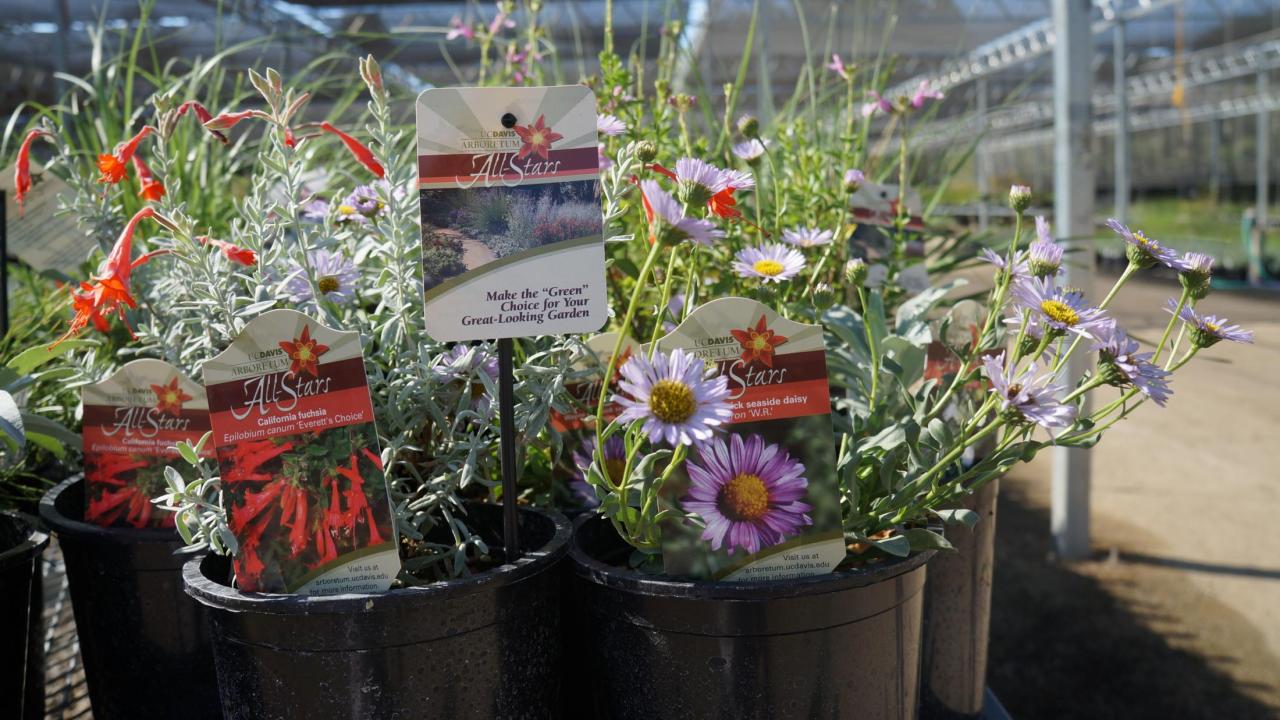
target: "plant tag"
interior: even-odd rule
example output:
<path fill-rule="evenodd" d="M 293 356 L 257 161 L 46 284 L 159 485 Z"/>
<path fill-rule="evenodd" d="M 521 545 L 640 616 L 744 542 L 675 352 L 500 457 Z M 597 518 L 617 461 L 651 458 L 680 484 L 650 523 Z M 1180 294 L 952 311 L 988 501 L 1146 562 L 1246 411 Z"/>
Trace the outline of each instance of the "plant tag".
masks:
<path fill-rule="evenodd" d="M 572 372 L 581 377 L 565 384 L 564 391 L 571 405 L 563 411 L 555 409 L 550 410 L 550 426 L 562 437 L 563 449 L 556 471 L 557 476 L 565 479 L 568 499 L 571 503 L 584 507 L 595 507 L 599 502 L 594 489 L 585 480 L 586 468 L 590 465 L 595 447 L 595 416 L 601 392 L 615 393 L 620 376 L 619 369 L 633 354 L 641 352 L 641 346 L 629 338 L 622 345 L 615 367 L 614 375 L 607 388 L 603 387 L 603 376 L 618 340 L 618 333 L 611 332 L 593 336 L 585 341 L 585 353 L 572 367 Z M 606 461 L 625 458 L 625 446 L 621 433 L 615 433 L 605 444 Z M 606 424 L 615 419 L 622 410 L 619 404 L 609 399 L 605 403 L 603 418 Z"/>
<path fill-rule="evenodd" d="M 386 590 L 401 568 L 392 514 L 358 332 L 337 332 L 294 310 L 273 310 L 252 320 L 227 350 L 203 365 L 228 521 L 239 543 L 233 566 L 240 590 L 321 595 Z"/>
<path fill-rule="evenodd" d="M 129 362 L 104 381 L 83 387 L 83 443 L 85 475 L 85 521 L 103 526 L 174 527 L 174 515 L 152 503 L 152 499 L 166 493 L 165 467 L 178 462 L 177 444 L 184 441 L 195 445 L 210 428 L 209 412 L 204 389 L 166 362 L 150 358 Z M 214 456 L 211 443 L 200 451 L 205 459 Z"/>
<path fill-rule="evenodd" d="M 40 271 L 49 272 L 68 279 L 79 275 L 79 268 L 96 245 L 79 230 L 73 217 L 57 213 L 59 196 L 65 193 L 69 198 L 74 193 L 62 179 L 32 163 L 31 170 L 33 184 L 20 210 L 16 200 L 13 168 L 0 172 L 0 188 L 5 194 L 8 253 Z"/>
<path fill-rule="evenodd" d="M 418 96 L 416 108 L 426 331 L 438 341 L 464 341 L 597 331 L 608 319 L 594 94 L 578 85 L 550 87 L 428 89 Z"/>
<path fill-rule="evenodd" d="M 836 452 L 822 327 L 786 320 L 755 300 L 732 297 L 715 300 L 694 310 L 676 329 L 658 341 L 659 352 L 681 348 L 704 360 L 715 373 L 728 379 L 732 417 L 724 431 L 691 450 L 683 468 L 669 480 L 662 494 L 673 505 L 696 519 L 671 519 L 663 527 L 664 572 L 673 577 L 689 576 L 722 580 L 761 581 L 825 574 L 834 569 L 846 555 L 836 474 Z"/>

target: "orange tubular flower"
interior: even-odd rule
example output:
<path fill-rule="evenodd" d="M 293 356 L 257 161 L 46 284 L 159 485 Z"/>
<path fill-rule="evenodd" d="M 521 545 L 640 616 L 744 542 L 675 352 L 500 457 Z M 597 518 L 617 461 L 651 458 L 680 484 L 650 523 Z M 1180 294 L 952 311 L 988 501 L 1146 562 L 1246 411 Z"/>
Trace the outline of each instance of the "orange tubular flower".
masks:
<path fill-rule="evenodd" d="M 29 157 L 31 145 L 36 138 L 43 136 L 53 141 L 54 136 L 46 131 L 36 129 L 28 132 L 20 147 L 15 165 L 15 200 L 18 206 L 20 217 L 24 214 L 23 206 L 25 198 L 32 185 L 30 174 L 30 164 Z"/>
<path fill-rule="evenodd" d="M 105 315 L 115 310 L 132 336 L 133 332 L 125 316 L 124 307 L 136 308 L 136 302 L 129 290 L 129 282 L 132 270 L 144 264 L 157 255 L 168 253 L 168 250 L 160 250 L 142 255 L 136 260 L 131 260 L 132 238 L 138 224 L 142 219 L 155 217 L 155 211 L 150 207 L 144 207 L 131 218 L 116 242 L 111 252 L 90 281 L 81 283 L 79 292 L 72 292 L 72 304 L 75 314 L 67 332 L 53 343 L 53 347 L 80 331 L 91 322 L 100 330 L 106 331 Z"/>
<path fill-rule="evenodd" d="M 214 119 L 207 109 L 200 103 L 196 101 L 186 101 L 178 108 L 177 115 L 180 119 L 189 110 L 193 111 L 200 123 L 225 146 L 230 142 L 228 137 L 217 129 L 208 128 L 206 124 Z"/>
<path fill-rule="evenodd" d="M 165 194 L 164 184 L 155 180 L 149 168 L 139 155 L 135 154 L 131 159 L 140 181 L 141 187 L 139 194 L 144 200 L 155 202 L 161 199 Z"/>
<path fill-rule="evenodd" d="M 202 245 L 211 245 L 220 250 L 227 259 L 231 261 L 247 267 L 253 267 L 258 261 L 257 253 L 252 250 L 240 247 L 229 242 L 200 235 L 197 239 Z"/>
<path fill-rule="evenodd" d="M 141 140 L 154 131 L 151 126 L 144 126 L 139 132 L 128 141 L 117 146 L 116 150 L 111 154 L 99 154 L 97 164 L 100 174 L 98 182 L 106 184 L 116 184 L 128 176 L 127 167 L 134 155 Z"/>
<path fill-rule="evenodd" d="M 370 149 L 349 135 L 345 133 L 326 121 L 319 124 L 322 130 L 338 136 L 354 157 L 371 172 L 379 178 L 383 178 L 385 174 L 383 167 L 377 162 Z"/>
<path fill-rule="evenodd" d="M 257 110 L 248 110 L 232 113 L 223 113 L 206 120 L 202 119 L 204 127 L 212 132 L 215 132 L 229 129 L 243 120 L 250 118 L 270 119 L 270 116 L 264 112 Z M 199 116 L 199 109 L 197 113 Z"/>

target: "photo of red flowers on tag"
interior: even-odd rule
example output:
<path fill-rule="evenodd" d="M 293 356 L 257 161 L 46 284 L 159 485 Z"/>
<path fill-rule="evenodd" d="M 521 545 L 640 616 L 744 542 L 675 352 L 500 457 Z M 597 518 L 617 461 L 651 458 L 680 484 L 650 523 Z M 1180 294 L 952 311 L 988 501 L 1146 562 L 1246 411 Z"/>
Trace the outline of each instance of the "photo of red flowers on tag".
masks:
<path fill-rule="evenodd" d="M 380 546 L 395 537 L 373 426 L 365 424 L 240 443 L 220 455 L 221 477 L 228 497 L 229 525 L 241 544 L 234 562 L 237 586 L 242 590 L 276 592 L 301 586 L 331 567 L 342 556 L 365 548 Z"/>
<path fill-rule="evenodd" d="M 291 372 L 296 375 L 306 373 L 318 378 L 318 358 L 330 349 L 327 345 L 320 344 L 309 336 L 309 327 L 304 326 L 300 337 L 294 338 L 292 342 L 282 340 L 279 344 L 280 348 L 286 352 L 291 361 Z"/>
<path fill-rule="evenodd" d="M 192 400 L 192 396 L 184 392 L 178 385 L 179 380 L 176 374 L 166 385 L 157 385 L 153 384 L 150 386 L 156 397 L 155 410 L 172 415 L 179 415 L 182 410 L 183 403 Z"/>
<path fill-rule="evenodd" d="M 85 512 L 86 521 L 105 526 L 158 527 L 174 527 L 173 514 L 158 508 L 150 501 L 165 491 L 164 468 L 171 460 L 124 453 L 98 453 L 86 457 L 86 475 L 93 474 L 94 480 L 90 488 L 91 494 Z"/>
<path fill-rule="evenodd" d="M 741 359 L 747 363 L 758 361 L 767 367 L 772 368 L 775 348 L 787 342 L 789 338 L 777 334 L 772 330 L 767 328 L 765 317 L 763 313 L 755 327 L 741 330 L 733 329 L 729 331 L 742 347 Z"/>
<path fill-rule="evenodd" d="M 553 131 L 550 127 L 545 125 L 545 115 L 540 115 L 534 123 L 528 126 L 515 125 L 513 129 L 523 143 L 516 157 L 521 160 L 534 153 L 545 160 L 550 160 L 550 145 L 556 141 L 563 139 L 562 135 Z"/>

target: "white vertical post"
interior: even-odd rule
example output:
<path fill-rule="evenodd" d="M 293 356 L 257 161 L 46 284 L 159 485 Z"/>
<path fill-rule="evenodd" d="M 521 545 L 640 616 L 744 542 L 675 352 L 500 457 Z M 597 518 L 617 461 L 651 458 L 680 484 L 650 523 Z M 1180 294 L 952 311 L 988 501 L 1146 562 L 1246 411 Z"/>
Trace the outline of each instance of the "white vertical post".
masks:
<path fill-rule="evenodd" d="M 1131 192 L 1130 179 L 1129 108 L 1127 94 L 1126 61 L 1126 27 L 1124 18 L 1118 17 L 1114 25 L 1113 48 L 1113 82 L 1116 101 L 1116 117 L 1117 129 L 1114 138 L 1114 210 L 1116 218 L 1125 224 L 1129 219 L 1129 205 Z"/>
<path fill-rule="evenodd" d="M 1269 80 L 1267 71 L 1263 70 L 1257 74 L 1257 96 L 1262 108 L 1257 112 L 1256 127 L 1256 180 L 1255 225 L 1247 271 L 1249 284 L 1260 285 L 1263 274 L 1262 261 L 1263 247 L 1267 230 L 1270 182 L 1270 120 L 1269 111 L 1265 109 L 1269 91 Z"/>
<path fill-rule="evenodd" d="M 975 84 L 975 90 L 977 94 L 977 114 L 979 130 L 981 134 L 975 149 L 975 181 L 977 193 L 979 200 L 978 214 L 979 230 L 985 233 L 989 228 L 990 214 L 989 209 L 990 199 L 989 184 L 989 158 L 985 148 L 985 135 L 987 131 L 988 91 L 986 75 L 978 78 Z"/>
<path fill-rule="evenodd" d="M 1071 246 L 1082 251 L 1071 255 L 1064 284 L 1080 288 L 1092 298 L 1092 280 L 1095 186 L 1091 108 L 1093 40 L 1091 29 L 1092 0 L 1053 0 L 1052 8 L 1056 40 L 1054 51 L 1054 217 L 1057 237 L 1068 239 Z M 1089 506 L 1090 498 L 1090 458 L 1087 450 L 1053 448 L 1053 465 L 1051 527 L 1057 552 L 1064 560 L 1086 557 L 1090 550 Z M 1066 377 L 1077 378 L 1090 366 L 1091 353 L 1078 351 L 1065 366 Z"/>

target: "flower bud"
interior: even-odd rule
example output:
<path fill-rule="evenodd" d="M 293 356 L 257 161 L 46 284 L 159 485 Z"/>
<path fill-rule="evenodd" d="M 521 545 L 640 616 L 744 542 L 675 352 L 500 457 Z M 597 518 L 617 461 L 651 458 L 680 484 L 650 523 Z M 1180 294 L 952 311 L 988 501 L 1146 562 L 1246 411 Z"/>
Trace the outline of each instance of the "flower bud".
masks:
<path fill-rule="evenodd" d="M 855 288 L 860 287 L 864 284 L 867 278 L 869 269 L 867 263 L 863 260 L 859 258 L 849 260 L 845 265 L 843 273 L 847 283 Z"/>
<path fill-rule="evenodd" d="M 845 190 L 850 194 L 856 193 L 866 181 L 865 175 L 860 169 L 850 169 L 845 172 L 843 177 Z"/>
<path fill-rule="evenodd" d="M 812 289 L 812 300 L 816 309 L 820 311 L 824 311 L 834 305 L 835 299 L 835 293 L 832 287 L 826 283 L 819 283 Z"/>
<path fill-rule="evenodd" d="M 1183 269 L 1179 275 L 1179 282 L 1193 300 L 1201 300 L 1207 296 L 1211 287 L 1212 269 L 1214 258 L 1204 253 L 1188 252 L 1182 258 Z"/>
<path fill-rule="evenodd" d="M 693 107 L 695 100 L 694 96 L 684 93 L 678 93 L 671 96 L 668 101 L 681 115 L 687 112 Z"/>
<path fill-rule="evenodd" d="M 758 119 L 751 115 L 743 115 L 738 122 L 738 130 L 743 136 L 752 139 L 758 139 L 760 127 Z"/>
<path fill-rule="evenodd" d="M 635 150 L 636 158 L 643 163 L 651 163 L 656 157 L 657 153 L 657 149 L 654 143 L 646 140 L 635 143 Z"/>
<path fill-rule="evenodd" d="M 1020 214 L 1026 211 L 1030 207 L 1031 201 L 1031 187 L 1024 185 L 1014 185 L 1010 187 L 1009 200 L 1009 205 L 1016 213 Z"/>

